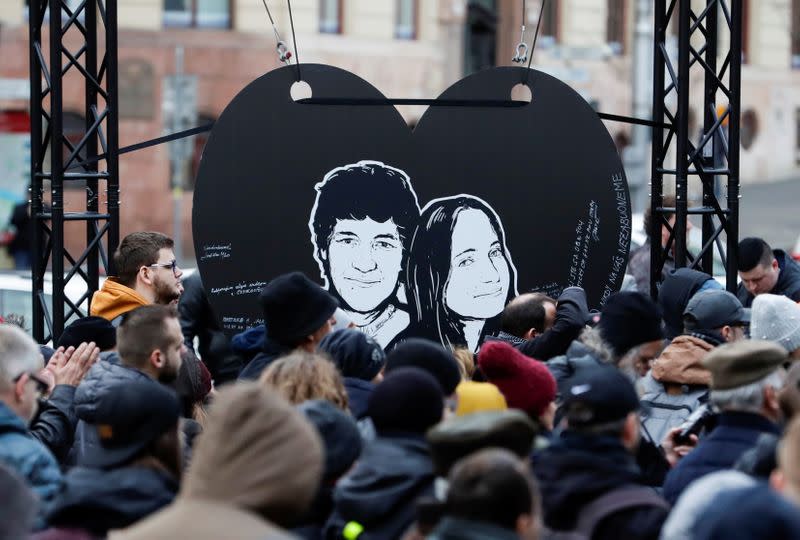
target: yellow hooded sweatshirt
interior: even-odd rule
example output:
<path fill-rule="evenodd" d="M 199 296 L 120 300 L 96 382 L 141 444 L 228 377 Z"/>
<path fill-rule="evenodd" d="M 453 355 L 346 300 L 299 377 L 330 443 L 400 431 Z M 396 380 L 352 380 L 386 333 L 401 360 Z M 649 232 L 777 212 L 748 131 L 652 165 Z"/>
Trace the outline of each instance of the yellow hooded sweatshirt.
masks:
<path fill-rule="evenodd" d="M 90 315 L 94 316 L 98 316 L 106 319 L 112 321 L 121 315 L 138 307 L 150 304 L 147 300 L 134 290 L 121 284 L 114 278 L 108 278 L 104 283 L 102 288 L 94 293 L 91 303 Z"/>

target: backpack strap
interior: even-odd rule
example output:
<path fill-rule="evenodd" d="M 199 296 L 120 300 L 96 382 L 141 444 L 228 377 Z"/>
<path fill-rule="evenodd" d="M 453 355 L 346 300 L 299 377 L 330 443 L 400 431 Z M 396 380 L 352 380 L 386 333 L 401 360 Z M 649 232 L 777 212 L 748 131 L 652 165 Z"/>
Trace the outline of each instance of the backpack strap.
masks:
<path fill-rule="evenodd" d="M 650 487 L 634 485 L 626 485 L 608 492 L 585 507 L 578 514 L 576 532 L 583 535 L 587 538 L 591 538 L 595 528 L 602 520 L 620 511 L 636 507 L 647 506 L 661 508 L 668 512 L 669 504 Z"/>

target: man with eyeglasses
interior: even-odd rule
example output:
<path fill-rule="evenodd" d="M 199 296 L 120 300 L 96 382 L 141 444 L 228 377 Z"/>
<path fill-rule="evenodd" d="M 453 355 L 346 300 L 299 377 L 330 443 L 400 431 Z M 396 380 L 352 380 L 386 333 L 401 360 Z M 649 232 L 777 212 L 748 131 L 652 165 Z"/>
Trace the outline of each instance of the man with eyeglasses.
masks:
<path fill-rule="evenodd" d="M 38 496 L 43 507 L 56 498 L 61 484 L 61 473 L 57 462 L 52 453 L 29 432 L 29 424 L 37 414 L 38 400 L 48 389 L 48 384 L 37 375 L 43 367 L 43 359 L 38 345 L 21 329 L 10 325 L 0 325 L 0 460 L 20 475 Z"/>
<path fill-rule="evenodd" d="M 182 272 L 178 267 L 173 249 L 174 245 L 173 240 L 164 234 L 156 232 L 136 232 L 125 236 L 114 255 L 117 275 L 106 280 L 102 288 L 93 295 L 91 305 L 91 315 L 103 317 L 118 327 L 122 315 L 140 306 L 151 304 L 176 304 L 183 291 L 181 280 Z"/>

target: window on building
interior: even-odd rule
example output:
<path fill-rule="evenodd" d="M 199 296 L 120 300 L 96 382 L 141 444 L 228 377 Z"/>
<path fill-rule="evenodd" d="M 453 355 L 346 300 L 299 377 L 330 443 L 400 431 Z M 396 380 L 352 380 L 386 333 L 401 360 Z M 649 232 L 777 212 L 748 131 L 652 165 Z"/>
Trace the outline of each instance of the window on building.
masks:
<path fill-rule="evenodd" d="M 559 37 L 559 9 L 557 0 L 546 0 L 544 8 L 541 14 L 540 35 L 542 39 L 541 44 L 547 46 L 557 42 Z"/>
<path fill-rule="evenodd" d="M 625 21 L 626 17 L 625 0 L 607 0 L 607 14 L 606 39 L 615 54 L 623 54 L 625 46 Z"/>
<path fill-rule="evenodd" d="M 464 43 L 465 51 L 464 71 L 466 75 L 496 66 L 497 16 L 497 8 L 493 0 L 469 0 L 466 21 L 466 30 Z"/>
<path fill-rule="evenodd" d="M 164 0 L 164 25 L 168 27 L 209 28 L 229 28 L 231 24 L 231 0 Z"/>
<path fill-rule="evenodd" d="M 399 39 L 416 39 L 417 35 L 417 16 L 418 0 L 396 0 L 395 37 Z"/>
<path fill-rule="evenodd" d="M 320 33 L 330 33 L 337 34 L 342 32 L 342 0 L 320 0 L 319 9 L 320 16 L 319 29 Z"/>
<path fill-rule="evenodd" d="M 742 113 L 740 124 L 740 141 L 742 146 L 745 150 L 749 150 L 751 148 L 757 137 L 759 132 L 759 123 L 757 114 L 754 109 L 749 109 Z"/>
<path fill-rule="evenodd" d="M 800 68 L 800 0 L 792 0 L 791 11 L 791 62 L 792 68 L 796 69 Z"/>

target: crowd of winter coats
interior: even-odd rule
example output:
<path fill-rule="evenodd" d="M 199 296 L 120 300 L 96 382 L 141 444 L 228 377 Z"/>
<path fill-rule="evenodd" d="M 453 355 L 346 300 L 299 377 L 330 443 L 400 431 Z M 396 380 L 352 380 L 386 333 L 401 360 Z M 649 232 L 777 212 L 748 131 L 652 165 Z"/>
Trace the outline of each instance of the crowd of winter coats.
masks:
<path fill-rule="evenodd" d="M 685 268 L 666 273 L 655 300 L 637 291 L 611 294 L 599 312 L 590 312 L 583 289 L 569 286 L 555 299 L 540 293 L 524 293 L 505 306 L 499 334 L 487 337 L 477 352 L 410 337 L 387 351 L 358 329 L 337 324 L 338 301 L 299 271 L 274 278 L 258 296 L 265 324 L 228 339 L 219 326 L 197 274 L 181 281 L 168 238 L 154 233 L 135 233 L 120 245 L 137 247 L 114 257 L 122 276 L 109 279 L 93 300 L 92 316 L 72 321 L 52 348 L 35 343 L 22 328 L 0 323 L 0 540 L 191 539 L 645 539 L 800 538 L 800 415 L 800 368 L 793 362 L 800 354 L 800 267 L 756 246 L 753 267 L 744 270 L 740 295 L 730 294 L 709 275 Z M 752 276 L 762 266 L 769 286 Z"/>

